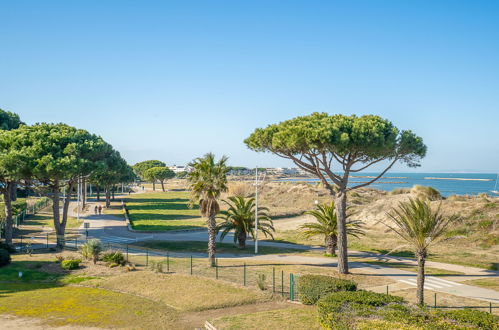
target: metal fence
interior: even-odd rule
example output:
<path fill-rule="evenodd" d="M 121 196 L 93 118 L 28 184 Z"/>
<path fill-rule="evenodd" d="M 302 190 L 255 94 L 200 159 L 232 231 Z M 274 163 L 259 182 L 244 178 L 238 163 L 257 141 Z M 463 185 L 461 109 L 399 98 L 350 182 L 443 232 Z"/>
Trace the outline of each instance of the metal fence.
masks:
<path fill-rule="evenodd" d="M 214 267 L 209 266 L 209 259 L 203 254 L 197 253 L 189 254 L 152 249 L 132 244 L 122 244 L 107 242 L 103 242 L 103 251 L 118 251 L 122 252 L 127 262 L 135 267 L 145 267 L 157 272 L 183 274 L 206 277 L 230 282 L 247 287 L 257 288 L 283 297 L 292 301 L 299 301 L 298 282 L 300 274 L 293 273 L 285 270 L 285 265 L 257 264 L 230 258 L 217 259 Z M 43 235 L 29 236 L 21 236 L 15 239 L 15 245 L 17 250 L 22 253 L 30 253 L 36 249 L 52 249 L 56 247 L 57 236 L 53 233 L 44 233 Z M 64 237 L 64 249 L 76 252 L 86 241 L 86 237 L 77 230 L 70 230 Z M 434 303 L 426 306 L 435 309 L 461 309 L 466 308 L 486 310 L 491 313 L 499 307 L 490 304 L 479 306 L 448 306 L 438 305 L 437 293 L 434 293 Z M 390 294 L 387 285 L 386 294 Z"/>

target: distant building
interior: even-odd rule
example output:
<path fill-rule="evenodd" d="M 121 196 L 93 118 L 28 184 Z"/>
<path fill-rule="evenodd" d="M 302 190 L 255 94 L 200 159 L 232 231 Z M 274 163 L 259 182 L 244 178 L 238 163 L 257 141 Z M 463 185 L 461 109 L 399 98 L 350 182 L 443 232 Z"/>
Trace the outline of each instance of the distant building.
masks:
<path fill-rule="evenodd" d="M 170 166 L 169 169 L 176 173 L 185 172 L 191 172 L 192 170 L 193 169 L 188 166 L 182 166 L 172 165 L 174 166 Z"/>
<path fill-rule="evenodd" d="M 275 175 L 297 175 L 299 174 L 299 170 L 296 168 L 284 168 L 278 167 L 280 168 L 267 168 L 265 169 L 268 174 Z"/>

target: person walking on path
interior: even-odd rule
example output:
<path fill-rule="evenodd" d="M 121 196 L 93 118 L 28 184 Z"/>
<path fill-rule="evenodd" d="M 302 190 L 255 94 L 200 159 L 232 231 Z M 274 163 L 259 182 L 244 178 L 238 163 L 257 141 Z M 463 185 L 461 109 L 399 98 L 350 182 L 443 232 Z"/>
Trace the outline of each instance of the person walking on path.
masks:
<path fill-rule="evenodd" d="M 98 213 L 98 207 L 97 204 L 94 208 L 94 212 L 96 216 Z"/>
<path fill-rule="evenodd" d="M 102 213 L 102 206 L 100 205 L 99 204 L 98 209 L 99 215 L 103 214 Z"/>

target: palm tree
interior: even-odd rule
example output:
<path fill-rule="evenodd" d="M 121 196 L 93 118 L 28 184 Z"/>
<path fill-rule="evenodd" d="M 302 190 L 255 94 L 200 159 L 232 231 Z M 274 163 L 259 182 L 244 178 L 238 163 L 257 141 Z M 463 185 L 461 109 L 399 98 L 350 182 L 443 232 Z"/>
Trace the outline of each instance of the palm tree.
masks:
<path fill-rule="evenodd" d="M 222 192 L 227 191 L 227 176 L 228 168 L 226 164 L 228 158 L 224 156 L 217 162 L 215 162 L 215 157 L 213 153 L 209 153 L 204 156 L 196 159 L 188 165 L 193 169 L 188 175 L 189 186 L 191 190 L 191 205 L 195 202 L 199 202 L 201 215 L 207 218 L 208 232 L 209 236 L 208 243 L 208 253 L 211 267 L 215 267 L 216 239 L 216 222 L 215 218 L 220 209 L 218 201 Z"/>
<path fill-rule="evenodd" d="M 338 237 L 337 221 L 337 217 L 334 200 L 331 204 L 322 204 L 318 205 L 316 210 L 306 212 L 305 214 L 311 215 L 316 218 L 317 222 L 315 223 L 309 223 L 303 224 L 300 228 L 304 230 L 303 235 L 307 238 L 315 236 L 324 236 L 326 250 L 326 254 L 333 256 L 336 256 L 337 241 Z M 364 235 L 365 233 L 362 228 L 362 222 L 359 220 L 350 220 L 349 217 L 353 214 L 351 213 L 347 215 L 346 228 L 347 234 L 356 237 L 360 235 Z"/>
<path fill-rule="evenodd" d="M 454 215 L 445 217 L 440 211 L 441 203 L 436 210 L 432 210 L 429 199 L 411 199 L 405 202 L 400 202 L 398 207 L 392 209 L 388 215 L 394 224 L 384 224 L 388 227 L 411 245 L 414 250 L 418 265 L 417 280 L 417 300 L 420 305 L 424 305 L 425 262 L 429 247 L 439 241 L 447 231 L 449 225 L 458 218 Z"/>
<path fill-rule="evenodd" d="M 228 200 L 224 200 L 228 207 L 228 209 L 220 212 L 220 216 L 218 218 L 224 220 L 217 227 L 217 232 L 222 232 L 219 240 L 223 240 L 226 235 L 231 231 L 234 230 L 234 243 L 238 243 L 238 247 L 243 250 L 246 246 L 246 241 L 248 233 L 255 240 L 255 198 L 246 199 L 241 196 L 233 196 L 228 198 Z M 268 214 L 268 209 L 264 207 L 258 207 L 258 228 L 266 237 L 269 236 L 273 239 L 272 231 L 275 231 L 272 221 Z"/>

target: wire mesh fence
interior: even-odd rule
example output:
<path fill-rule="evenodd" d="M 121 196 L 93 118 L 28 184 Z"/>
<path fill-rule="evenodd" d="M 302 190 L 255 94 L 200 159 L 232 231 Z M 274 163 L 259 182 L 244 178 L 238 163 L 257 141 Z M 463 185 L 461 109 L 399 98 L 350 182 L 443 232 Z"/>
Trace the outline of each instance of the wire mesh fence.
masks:
<path fill-rule="evenodd" d="M 292 301 L 299 301 L 298 281 L 301 274 L 295 270 L 290 272 L 287 264 L 272 264 L 245 260 L 240 258 L 226 258 L 216 259 L 216 265 L 212 268 L 206 255 L 198 253 L 191 254 L 152 249 L 132 244 L 125 244 L 109 242 L 102 242 L 104 252 L 109 251 L 119 251 L 123 253 L 127 263 L 139 268 L 147 268 L 156 272 L 171 274 L 180 274 L 198 276 L 229 282 L 246 287 L 263 290 L 283 297 Z M 58 236 L 51 232 L 29 236 L 20 236 L 14 240 L 16 249 L 22 253 L 30 253 L 37 249 L 44 249 L 55 250 Z M 59 241 L 63 243 L 66 250 L 77 251 L 87 241 L 86 237 L 76 230 L 70 230 L 63 238 L 59 237 Z M 480 306 L 453 306 L 439 305 L 438 294 L 434 292 L 434 303 L 426 307 L 437 309 L 458 309 L 467 308 L 483 310 L 493 313 L 499 306 L 495 306 L 491 303 L 485 303 Z"/>

